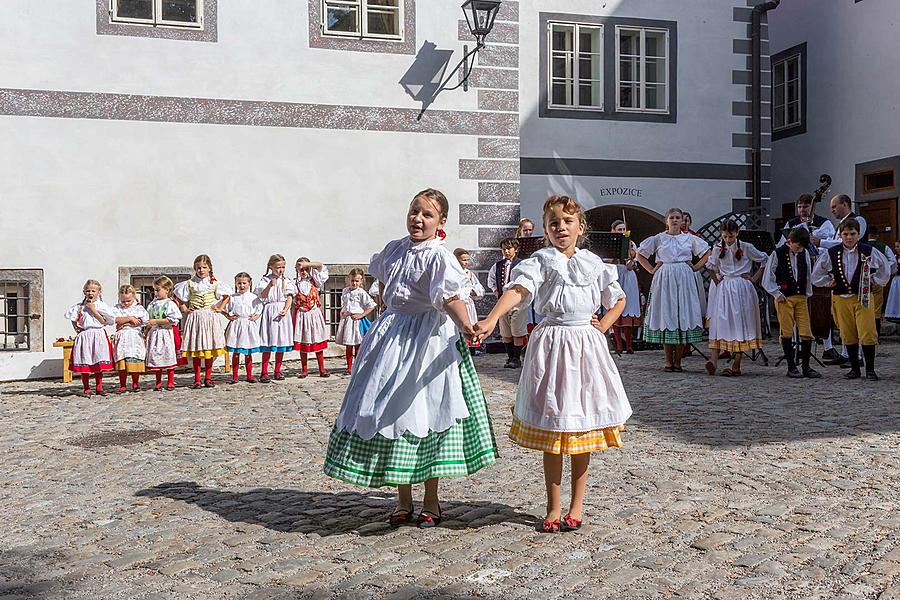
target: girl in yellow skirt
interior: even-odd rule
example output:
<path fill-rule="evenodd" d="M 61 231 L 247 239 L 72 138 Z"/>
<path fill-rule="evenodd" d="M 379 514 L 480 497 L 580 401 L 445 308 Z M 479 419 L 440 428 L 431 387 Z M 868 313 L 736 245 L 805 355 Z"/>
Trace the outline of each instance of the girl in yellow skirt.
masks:
<path fill-rule="evenodd" d="M 547 493 L 547 512 L 541 530 L 550 533 L 575 530 L 581 527 L 590 452 L 621 446 L 620 429 L 632 412 L 615 364 L 609 352 L 605 334 L 625 309 L 626 297 L 617 281 L 617 269 L 589 251 L 577 248 L 578 239 L 585 233 L 586 221 L 582 208 L 573 198 L 552 195 L 543 206 L 543 228 L 551 246 L 538 251 L 515 267 L 499 301 L 491 312 L 476 328 L 478 341 L 491 333 L 501 315 L 515 307 L 534 301 L 535 308 L 544 318 L 530 338 L 519 383 L 510 437 L 517 445 L 544 452 L 544 470 Z M 564 454 L 572 455 L 571 498 L 568 513 L 561 518 L 560 489 Z M 602 305 L 608 310 L 601 320 L 593 317 Z"/>
<path fill-rule="evenodd" d="M 192 278 L 176 285 L 174 292 L 175 298 L 185 316 L 182 328 L 182 355 L 193 360 L 194 382 L 191 388 L 213 387 L 212 368 L 215 358 L 224 355 L 226 351 L 224 325 L 216 313 L 221 312 L 222 308 L 233 292 L 226 284 L 217 281 L 213 273 L 212 261 L 208 255 L 199 255 L 194 260 L 193 267 L 196 273 Z M 204 361 L 204 382 L 201 384 L 201 360 Z"/>
<path fill-rule="evenodd" d="M 113 336 L 113 345 L 117 369 L 119 377 L 119 386 L 116 391 L 121 393 L 126 391 L 127 375 L 131 375 L 132 384 L 131 391 L 138 391 L 140 374 L 145 371 L 146 344 L 142 331 L 149 319 L 148 311 L 136 300 L 136 289 L 131 285 L 127 284 L 121 286 L 119 290 L 119 301 L 114 310 L 116 326 L 116 332 Z"/>

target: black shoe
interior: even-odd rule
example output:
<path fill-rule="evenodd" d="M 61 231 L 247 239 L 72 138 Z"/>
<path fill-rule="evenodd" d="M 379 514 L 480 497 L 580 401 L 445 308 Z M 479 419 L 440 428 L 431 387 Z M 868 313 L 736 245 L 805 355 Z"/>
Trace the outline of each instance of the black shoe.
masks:
<path fill-rule="evenodd" d="M 514 368 L 512 359 L 508 359 L 504 365 L 504 368 Z"/>
<path fill-rule="evenodd" d="M 841 356 L 834 348 L 830 348 L 823 353 L 822 357 L 823 361 L 838 360 Z"/>
<path fill-rule="evenodd" d="M 851 370 L 846 373 L 845 372 L 844 378 L 850 380 L 857 379 L 861 378 L 861 374 L 859 370 L 855 370 L 851 369 Z"/>
<path fill-rule="evenodd" d="M 837 358 L 823 361 L 823 363 L 829 366 L 842 365 L 849 362 L 849 358 L 840 355 L 839 354 Z"/>
<path fill-rule="evenodd" d="M 870 381 L 878 381 L 879 379 L 875 371 L 866 371 L 866 379 Z"/>
<path fill-rule="evenodd" d="M 804 375 L 797 369 L 795 368 L 793 369 L 789 369 L 787 373 L 787 377 L 792 378 L 803 378 Z"/>
<path fill-rule="evenodd" d="M 515 360 L 510 361 L 510 368 L 514 369 L 518 369 L 522 368 L 521 360 L 517 359 L 513 359 Z"/>
<path fill-rule="evenodd" d="M 808 378 L 815 379 L 822 378 L 822 375 L 817 371 L 810 368 L 803 371 L 803 377 Z"/>

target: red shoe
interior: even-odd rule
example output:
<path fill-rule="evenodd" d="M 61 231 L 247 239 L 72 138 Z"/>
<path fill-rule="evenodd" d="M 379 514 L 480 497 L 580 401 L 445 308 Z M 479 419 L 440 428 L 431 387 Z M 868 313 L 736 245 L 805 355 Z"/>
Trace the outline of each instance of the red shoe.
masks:
<path fill-rule="evenodd" d="M 306 378 L 308 375 L 308 370 L 306 370 L 304 369 L 298 373 L 298 378 Z"/>
<path fill-rule="evenodd" d="M 322 378 L 327 378 L 331 376 L 330 372 L 326 370 L 322 370 L 324 371 L 320 371 L 319 376 Z"/>
<path fill-rule="evenodd" d="M 102 396 L 106 396 L 108 393 L 101 387 L 97 387 L 96 390 L 96 394 Z"/>
<path fill-rule="evenodd" d="M 165 389 L 168 391 L 174 390 L 175 388 L 176 387 L 174 383 L 170 383 L 172 384 L 167 384 Z"/>
<path fill-rule="evenodd" d="M 90 389 L 83 389 L 82 394 L 85 397 L 92 396 L 94 392 Z"/>
<path fill-rule="evenodd" d="M 161 391 L 162 389 L 163 384 L 160 382 L 161 383 L 156 383 L 154 386 L 154 390 L 157 391 Z"/>
<path fill-rule="evenodd" d="M 561 524 L 560 520 L 550 521 L 549 519 L 545 519 L 539 531 L 546 533 L 559 533 Z"/>
<path fill-rule="evenodd" d="M 213 387 L 216 385 L 214 380 L 207 378 L 209 379 L 205 379 L 204 384 L 204 386 L 208 388 Z"/>
<path fill-rule="evenodd" d="M 199 380 L 195 380 L 193 384 L 190 386 L 192 390 L 193 389 L 199 389 L 203 387 L 203 385 Z"/>
<path fill-rule="evenodd" d="M 237 384 L 239 381 L 240 380 L 236 377 L 234 377 L 227 382 L 230 384 Z"/>
<path fill-rule="evenodd" d="M 128 389 L 124 386 L 120 386 L 116 388 L 116 392 L 119 393 L 125 393 L 127 390 Z"/>
<path fill-rule="evenodd" d="M 581 528 L 582 524 L 582 520 L 577 520 L 573 518 L 570 514 L 566 514 L 561 521 L 560 526 L 560 530 L 565 532 L 576 531 Z"/>
<path fill-rule="evenodd" d="M 138 392 L 140 388 L 139 389 L 139 385 L 135 384 L 136 385 L 132 385 L 131 390 L 133 392 Z"/>

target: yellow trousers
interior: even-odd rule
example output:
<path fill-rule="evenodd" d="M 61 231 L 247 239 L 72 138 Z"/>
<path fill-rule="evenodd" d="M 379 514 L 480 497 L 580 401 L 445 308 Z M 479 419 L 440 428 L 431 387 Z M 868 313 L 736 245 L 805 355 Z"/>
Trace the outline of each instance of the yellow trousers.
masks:
<path fill-rule="evenodd" d="M 875 345 L 879 342 L 876 328 L 874 302 L 870 301 L 869 307 L 864 308 L 856 295 L 845 297 L 832 294 L 832 314 L 840 331 L 842 342 L 846 345 L 850 344 Z"/>
<path fill-rule="evenodd" d="M 810 319 L 807 297 L 804 293 L 786 297 L 786 302 L 782 303 L 776 301 L 775 306 L 780 328 L 780 336 L 783 338 L 792 338 L 795 324 L 796 325 L 801 339 L 812 339 Z"/>
<path fill-rule="evenodd" d="M 870 305 L 874 308 L 876 320 L 882 318 L 882 312 L 884 301 L 884 287 L 871 283 L 871 290 Z"/>

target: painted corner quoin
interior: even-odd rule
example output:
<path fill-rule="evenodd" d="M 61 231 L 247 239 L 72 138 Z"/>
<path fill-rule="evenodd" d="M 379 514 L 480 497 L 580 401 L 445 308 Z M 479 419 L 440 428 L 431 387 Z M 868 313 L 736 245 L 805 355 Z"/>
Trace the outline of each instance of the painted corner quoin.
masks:
<path fill-rule="evenodd" d="M 477 156 L 459 158 L 459 178 L 477 183 L 477 192 L 473 202 L 460 204 L 460 224 L 478 226 L 478 247 L 472 255 L 474 270 L 484 272 L 499 259 L 498 246 L 503 239 L 513 236 L 520 217 L 520 188 L 519 133 L 518 128 L 509 135 L 483 136 L 477 140 Z M 518 123 L 519 102 L 519 2 L 505 0 L 502 5 L 493 29 L 487 40 L 487 47 L 479 53 L 477 62 L 469 81 L 470 89 L 477 94 L 478 111 L 513 116 Z M 459 41 L 474 42 L 464 20 L 459 25 Z M 479 306 L 480 312 L 488 306 Z"/>

